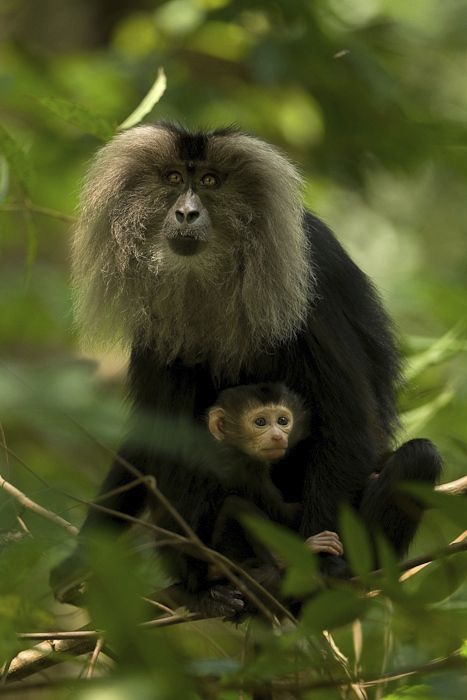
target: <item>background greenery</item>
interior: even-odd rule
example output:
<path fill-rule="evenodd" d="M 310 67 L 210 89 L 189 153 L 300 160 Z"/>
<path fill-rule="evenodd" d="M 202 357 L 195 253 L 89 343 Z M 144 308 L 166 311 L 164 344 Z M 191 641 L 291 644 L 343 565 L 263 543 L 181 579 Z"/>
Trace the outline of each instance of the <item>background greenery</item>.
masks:
<path fill-rule="evenodd" d="M 466 364 L 467 268 L 466 241 L 467 201 L 467 2 L 463 0 L 277 0 L 78 0 L 68 3 L 57 0 L 1 0 L 0 5 L 0 403 L 0 419 L 7 447 L 1 458 L 1 474 L 34 499 L 79 525 L 84 511 L 71 497 L 90 498 L 110 460 L 96 439 L 113 449 L 121 437 L 125 415 L 123 373 L 125 358 L 116 353 L 85 359 L 72 328 L 68 262 L 70 227 L 82 175 L 92 154 L 146 95 L 162 65 L 167 75 L 168 89 L 146 120 L 176 119 L 190 126 L 214 126 L 235 122 L 282 147 L 301 167 L 306 179 L 305 203 L 330 224 L 359 265 L 373 278 L 395 320 L 407 358 L 407 383 L 401 394 L 405 438 L 422 434 L 436 441 L 446 461 L 445 481 L 467 473 L 467 373 Z M 435 582 L 414 584 L 401 604 L 398 585 L 363 615 L 363 650 L 360 661 L 346 616 L 333 624 L 346 654 L 370 677 L 385 669 L 420 664 L 458 649 L 466 630 L 467 605 L 459 563 L 448 571 L 440 565 Z M 24 510 L 4 494 L 0 499 L 1 552 L 0 557 L 0 648 L 6 657 L 16 650 L 15 631 L 81 625 L 82 619 L 51 603 L 47 585 L 48 569 L 72 544 L 61 530 Z M 211 622 L 176 634 L 156 632 L 141 645 L 114 642 L 130 667 L 118 689 L 78 691 L 85 698 L 190 697 L 193 675 L 234 678 L 241 655 L 243 631 Z M 377 697 L 464 698 L 467 691 L 458 672 L 394 682 Z M 425 552 L 454 538 L 466 523 L 442 504 L 428 514 L 411 553 Z M 271 639 L 258 678 L 282 673 L 276 661 L 298 641 L 284 635 Z M 116 589 L 110 612 L 123 607 L 129 585 L 116 586 L 119 575 L 114 570 L 108 584 Z M 326 617 L 318 625 L 315 611 L 305 619 L 305 634 L 331 626 Z M 343 608 L 357 616 L 354 593 L 338 591 Z M 18 514 L 33 536 L 11 544 L 11 533 L 19 531 Z M 336 691 L 318 690 L 308 697 L 337 697 Z M 128 631 L 136 614 L 120 620 L 121 630 Z M 455 583 L 447 591 L 439 577 Z M 135 677 L 134 668 L 152 671 Z M 336 608 L 323 600 L 320 610 Z M 97 607 L 106 608 L 105 594 Z M 424 584 L 429 594 L 419 597 Z"/>

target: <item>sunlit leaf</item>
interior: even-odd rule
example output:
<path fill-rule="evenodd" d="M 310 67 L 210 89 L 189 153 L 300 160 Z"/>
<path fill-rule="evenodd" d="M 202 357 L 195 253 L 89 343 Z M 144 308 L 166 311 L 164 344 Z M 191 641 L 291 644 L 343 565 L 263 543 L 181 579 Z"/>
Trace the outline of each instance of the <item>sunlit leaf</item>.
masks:
<path fill-rule="evenodd" d="M 401 420 L 403 432 L 409 437 L 416 436 L 423 427 L 443 408 L 451 402 L 455 394 L 453 389 L 448 388 L 440 393 L 435 399 L 421 406 L 409 411 L 404 412 L 401 416 Z"/>
<path fill-rule="evenodd" d="M 410 335 L 406 337 L 406 342 L 411 349 L 418 351 L 422 354 L 422 351 L 427 351 L 441 339 L 435 337 L 419 336 Z M 467 352 L 467 340 L 458 339 L 458 337 L 452 337 L 450 345 L 453 353 L 457 354 L 463 352 Z M 448 332 L 454 335 L 456 330 L 464 330 L 464 325 L 458 326 Z M 410 364 L 410 359 L 408 361 Z"/>
<path fill-rule="evenodd" d="M 92 134 L 102 140 L 107 141 L 114 135 L 116 127 L 112 122 L 104 118 L 81 106 L 62 98 L 50 97 L 45 97 L 40 99 L 41 104 L 55 115 L 86 133 Z"/>
<path fill-rule="evenodd" d="M 238 24 L 222 22 L 209 22 L 203 25 L 190 40 L 189 45 L 192 50 L 226 60 L 233 61 L 238 61 L 245 56 L 249 46 L 250 40 L 249 34 Z"/>
<path fill-rule="evenodd" d="M 405 375 L 408 380 L 412 380 L 427 368 L 434 365 L 442 363 L 459 352 L 456 342 L 465 328 L 465 324 L 458 324 L 421 353 L 409 357 L 405 371 Z"/>
<path fill-rule="evenodd" d="M 189 0 L 170 0 L 162 5 L 159 9 L 157 9 L 155 14 L 157 25 L 160 29 L 168 34 L 176 36 L 188 34 L 201 24 L 204 17 L 204 11 L 200 5 Z"/>
<path fill-rule="evenodd" d="M 144 117 L 151 112 L 153 108 L 159 101 L 166 90 L 167 82 L 166 76 L 163 69 L 159 67 L 158 75 L 150 90 L 135 110 L 131 114 L 117 129 L 122 130 L 130 128 L 141 122 Z"/>

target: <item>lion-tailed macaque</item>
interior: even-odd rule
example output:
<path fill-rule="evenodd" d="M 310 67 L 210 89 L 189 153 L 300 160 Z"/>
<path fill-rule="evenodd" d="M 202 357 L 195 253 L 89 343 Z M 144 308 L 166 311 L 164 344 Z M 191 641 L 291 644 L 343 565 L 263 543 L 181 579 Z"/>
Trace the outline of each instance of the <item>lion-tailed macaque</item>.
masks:
<path fill-rule="evenodd" d="M 293 527 L 305 542 L 323 531 L 336 532 L 340 505 L 348 502 L 361 512 L 370 532 L 384 532 L 399 557 L 407 550 L 419 523 L 419 512 L 398 502 L 395 486 L 402 480 L 417 480 L 434 485 L 441 471 L 441 459 L 429 440 L 413 440 L 395 450 L 397 420 L 396 393 L 401 377 L 400 355 L 389 318 L 370 279 L 355 264 L 327 226 L 303 206 L 303 181 L 297 168 L 277 147 L 235 128 L 191 131 L 177 124 L 140 125 L 119 133 L 97 153 L 84 183 L 73 246 L 73 279 L 76 319 L 90 343 L 118 343 L 129 352 L 129 391 L 132 407 L 126 439 L 101 486 L 98 502 L 108 510 L 90 509 L 82 527 L 77 551 L 53 570 L 50 581 L 58 598 L 65 600 L 70 592 L 63 583 L 80 568 L 82 542 L 101 528 L 121 532 L 129 521 L 115 515 L 116 511 L 135 518 L 148 503 L 148 491 L 142 483 L 126 488 L 135 478 L 127 463 L 156 478 L 160 489 L 206 542 L 214 521 L 198 518 L 206 496 L 205 476 L 192 470 L 188 480 L 185 465 L 138 441 L 140 413 L 176 421 L 180 418 L 201 425 L 219 393 L 230 386 L 282 381 L 314 408 L 304 437 L 280 460 L 271 462 L 271 478 L 286 502 L 301 502 L 302 510 Z M 223 614 L 238 609 L 238 596 L 193 573 L 192 557 L 173 550 L 169 554 L 185 591 L 197 599 L 200 610 Z M 329 552 L 326 563 L 332 573 L 344 562 L 341 556 Z M 369 482 L 369 475 L 377 469 L 381 476 Z"/>
<path fill-rule="evenodd" d="M 301 507 L 299 503 L 286 503 L 271 478 L 272 464 L 284 458 L 289 450 L 306 435 L 309 413 L 300 397 L 282 384 L 263 383 L 255 385 L 245 385 L 224 390 L 208 413 L 208 427 L 215 439 L 223 444 L 225 464 L 229 467 L 226 481 L 229 489 L 215 522 L 211 545 L 231 559 L 246 566 L 251 574 L 272 592 L 277 593 L 283 563 L 275 557 L 244 528 L 241 522 L 241 515 L 251 514 L 293 527 L 300 515 Z M 306 544 L 314 553 L 325 552 L 336 555 L 344 554 L 342 546 L 337 533 L 325 531 L 307 539 Z M 210 578 L 216 578 L 219 574 L 218 567 L 210 567 Z"/>

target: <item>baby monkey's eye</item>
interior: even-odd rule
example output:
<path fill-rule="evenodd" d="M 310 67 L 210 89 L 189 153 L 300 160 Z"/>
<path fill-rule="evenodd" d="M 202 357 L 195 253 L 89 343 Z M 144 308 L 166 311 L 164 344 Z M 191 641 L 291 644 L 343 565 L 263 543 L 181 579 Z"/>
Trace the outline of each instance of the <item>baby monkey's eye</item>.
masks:
<path fill-rule="evenodd" d="M 206 173 L 208 174 L 203 175 L 201 179 L 201 183 L 203 186 L 210 187 L 214 187 L 218 185 L 219 184 L 219 180 L 217 176 L 211 173 Z"/>
<path fill-rule="evenodd" d="M 285 416 L 281 416 L 277 419 L 277 423 L 282 426 L 287 426 L 289 423 L 289 419 Z"/>
<path fill-rule="evenodd" d="M 170 184 L 174 184 L 174 185 L 183 183 L 183 177 L 181 173 L 177 171 L 171 171 L 166 175 L 166 179 Z"/>
<path fill-rule="evenodd" d="M 266 419 L 263 417 L 259 417 L 255 419 L 255 425 L 259 427 L 264 427 L 266 424 Z"/>

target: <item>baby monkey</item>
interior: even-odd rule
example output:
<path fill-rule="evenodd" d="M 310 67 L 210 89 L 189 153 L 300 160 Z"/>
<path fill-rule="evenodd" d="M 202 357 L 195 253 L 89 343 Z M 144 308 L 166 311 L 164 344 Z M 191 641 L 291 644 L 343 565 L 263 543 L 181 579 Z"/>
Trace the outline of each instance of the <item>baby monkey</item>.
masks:
<path fill-rule="evenodd" d="M 227 484 L 228 491 L 215 521 L 211 543 L 213 547 L 238 563 L 253 562 L 255 566 L 273 566 L 276 570 L 282 568 L 281 563 L 246 531 L 238 521 L 238 516 L 250 513 L 284 525 L 294 526 L 300 515 L 302 505 L 295 503 L 286 503 L 271 477 L 272 464 L 283 458 L 289 450 L 307 435 L 309 423 L 309 414 L 301 398 L 281 383 L 263 383 L 262 384 L 238 386 L 224 390 L 208 413 L 208 427 L 214 438 L 222 444 L 225 454 L 225 462 L 228 466 Z M 344 551 L 336 533 L 326 531 L 310 537 L 305 543 L 312 551 L 340 555 Z M 215 576 L 217 572 L 212 568 L 210 575 Z"/>

